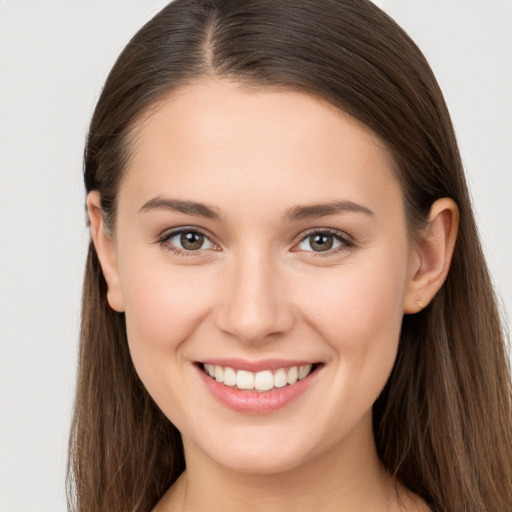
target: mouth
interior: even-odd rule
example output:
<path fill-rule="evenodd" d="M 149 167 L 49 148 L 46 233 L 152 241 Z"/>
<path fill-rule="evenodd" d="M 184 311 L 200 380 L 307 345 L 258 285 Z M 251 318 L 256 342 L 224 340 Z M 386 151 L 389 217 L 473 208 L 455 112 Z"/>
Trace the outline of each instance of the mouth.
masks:
<path fill-rule="evenodd" d="M 286 407 L 306 393 L 308 389 L 316 387 L 315 383 L 319 378 L 325 363 L 316 363 L 305 361 L 268 360 L 256 362 L 250 362 L 238 359 L 212 360 L 194 363 L 198 374 L 209 393 L 219 403 L 239 413 L 260 415 L 272 413 Z"/>
<path fill-rule="evenodd" d="M 305 379 L 320 368 L 321 363 L 309 363 L 265 369 L 255 372 L 244 369 L 238 369 L 233 367 L 216 364 L 202 363 L 198 363 L 199 368 L 209 377 L 225 387 L 241 391 L 259 393 L 270 392 L 296 385 L 297 382 Z"/>

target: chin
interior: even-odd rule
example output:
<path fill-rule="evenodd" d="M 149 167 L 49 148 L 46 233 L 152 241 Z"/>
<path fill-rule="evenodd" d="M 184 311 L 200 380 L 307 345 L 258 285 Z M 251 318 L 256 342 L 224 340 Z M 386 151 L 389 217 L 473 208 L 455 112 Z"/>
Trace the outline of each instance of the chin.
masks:
<path fill-rule="evenodd" d="M 302 463 L 303 459 L 299 459 L 297 452 L 289 454 L 288 450 L 284 453 L 280 450 L 268 450 L 268 453 L 252 449 L 246 446 L 238 450 L 231 450 L 227 453 L 220 454 L 216 459 L 218 463 L 230 469 L 241 473 L 266 475 L 282 473 L 295 469 Z"/>
<path fill-rule="evenodd" d="M 289 471 L 300 466 L 304 461 L 309 459 L 316 450 L 311 436 L 306 436 L 304 432 L 300 432 L 296 438 L 289 428 L 282 432 L 278 429 L 270 429 L 262 427 L 257 428 L 241 429 L 221 441 L 219 438 L 207 440 L 207 444 L 198 447 L 211 459 L 220 465 L 237 472 L 255 474 L 274 474 Z"/>

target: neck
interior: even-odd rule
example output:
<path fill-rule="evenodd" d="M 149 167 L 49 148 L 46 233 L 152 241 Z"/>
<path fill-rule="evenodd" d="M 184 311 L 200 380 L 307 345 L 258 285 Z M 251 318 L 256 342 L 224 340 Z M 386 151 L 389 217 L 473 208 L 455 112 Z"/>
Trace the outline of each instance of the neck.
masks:
<path fill-rule="evenodd" d="M 258 474 L 244 473 L 222 466 L 207 456 L 196 446 L 184 440 L 187 469 L 154 511 L 159 512 L 170 511 L 193 512 L 207 510 L 211 512 L 237 512 L 241 510 L 249 512 L 308 512 L 312 510 L 333 511 L 384 512 L 398 510 L 396 505 L 399 500 L 408 501 L 407 495 L 397 497 L 397 488 L 381 464 L 377 455 L 370 423 L 367 428 L 357 429 L 341 443 L 336 444 L 316 456 L 310 458 L 290 469 L 276 473 Z"/>

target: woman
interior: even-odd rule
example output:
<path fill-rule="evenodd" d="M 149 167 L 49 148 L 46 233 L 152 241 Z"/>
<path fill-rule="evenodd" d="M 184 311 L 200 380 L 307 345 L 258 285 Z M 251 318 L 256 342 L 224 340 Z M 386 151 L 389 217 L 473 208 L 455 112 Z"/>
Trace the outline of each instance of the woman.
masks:
<path fill-rule="evenodd" d="M 506 511 L 512 508 L 512 425 L 507 360 L 495 300 L 480 247 L 452 126 L 440 91 L 422 54 L 397 25 L 372 4 L 363 0 L 279 1 L 176 0 L 149 22 L 129 43 L 110 74 L 92 120 L 85 155 L 85 178 L 91 237 L 85 280 L 79 380 L 70 454 L 70 490 L 77 510 L 342 510 Z"/>

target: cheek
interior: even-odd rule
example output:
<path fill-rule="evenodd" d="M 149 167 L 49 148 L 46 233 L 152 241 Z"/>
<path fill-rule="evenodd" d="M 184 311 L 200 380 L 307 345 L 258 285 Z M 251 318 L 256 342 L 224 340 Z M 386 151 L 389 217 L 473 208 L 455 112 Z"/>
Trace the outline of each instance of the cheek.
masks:
<path fill-rule="evenodd" d="M 405 274 L 403 265 L 395 265 L 391 262 L 386 263 L 381 260 L 379 265 L 372 266 L 358 265 L 348 265 L 337 270 L 335 275 L 329 275 L 325 283 L 320 279 L 312 279 L 307 285 L 308 293 L 303 295 L 309 304 L 302 309 L 310 311 L 309 320 L 316 324 L 320 330 L 331 333 L 330 339 L 338 337 L 333 333 L 339 332 L 348 344 L 350 340 L 358 346 L 364 341 L 364 333 L 381 333 L 391 328 L 396 333 L 396 324 L 401 322 L 403 311 L 403 299 L 405 284 Z M 369 336 L 368 343 L 373 338 Z"/>
<path fill-rule="evenodd" d="M 181 346 L 207 316 L 212 299 L 212 292 L 205 273 L 193 267 L 183 268 L 177 270 L 160 258 L 138 258 L 136 254 L 131 253 L 129 260 L 119 264 L 125 302 L 125 313 L 128 339 L 133 358 L 138 370 L 141 365 L 152 365 L 163 356 L 181 354 Z"/>
<path fill-rule="evenodd" d="M 386 260 L 380 259 L 378 265 L 347 265 L 337 270 L 337 276 L 324 283 L 320 280 L 312 279 L 308 287 L 307 304 L 302 311 L 308 311 L 307 321 L 312 331 L 320 334 L 324 345 L 329 350 L 330 385 L 322 400 L 322 410 L 317 413 L 323 417 L 324 429 L 323 433 L 324 445 L 329 446 L 335 443 L 371 414 L 372 407 L 384 387 L 392 369 L 396 358 L 403 313 L 403 292 L 405 280 L 404 266 L 390 259 Z"/>
<path fill-rule="evenodd" d="M 128 343 L 131 356 L 136 371 L 144 386 L 155 401 L 176 426 L 187 425 L 189 419 L 185 411 L 190 411 L 190 404 L 186 404 L 184 390 L 190 377 L 188 371 L 187 343 L 207 315 L 212 301 L 211 287 L 205 284 L 205 276 L 190 268 L 177 270 L 162 262 L 145 265 L 132 256 L 123 269 L 123 292 L 125 296 L 125 313 Z M 194 409 L 201 410 L 197 403 Z"/>
<path fill-rule="evenodd" d="M 322 337 L 328 345 L 337 373 L 336 377 L 339 388 L 347 391 L 347 400 L 352 391 L 354 398 L 366 397 L 367 406 L 373 403 L 383 387 L 393 366 L 397 351 L 403 315 L 403 300 L 406 278 L 406 257 L 379 255 L 372 264 L 348 264 L 336 270 L 336 276 L 330 276 L 328 282 L 324 282 L 320 279 L 312 279 L 308 284 L 307 306 L 302 309 L 308 312 L 307 321 Z"/>

